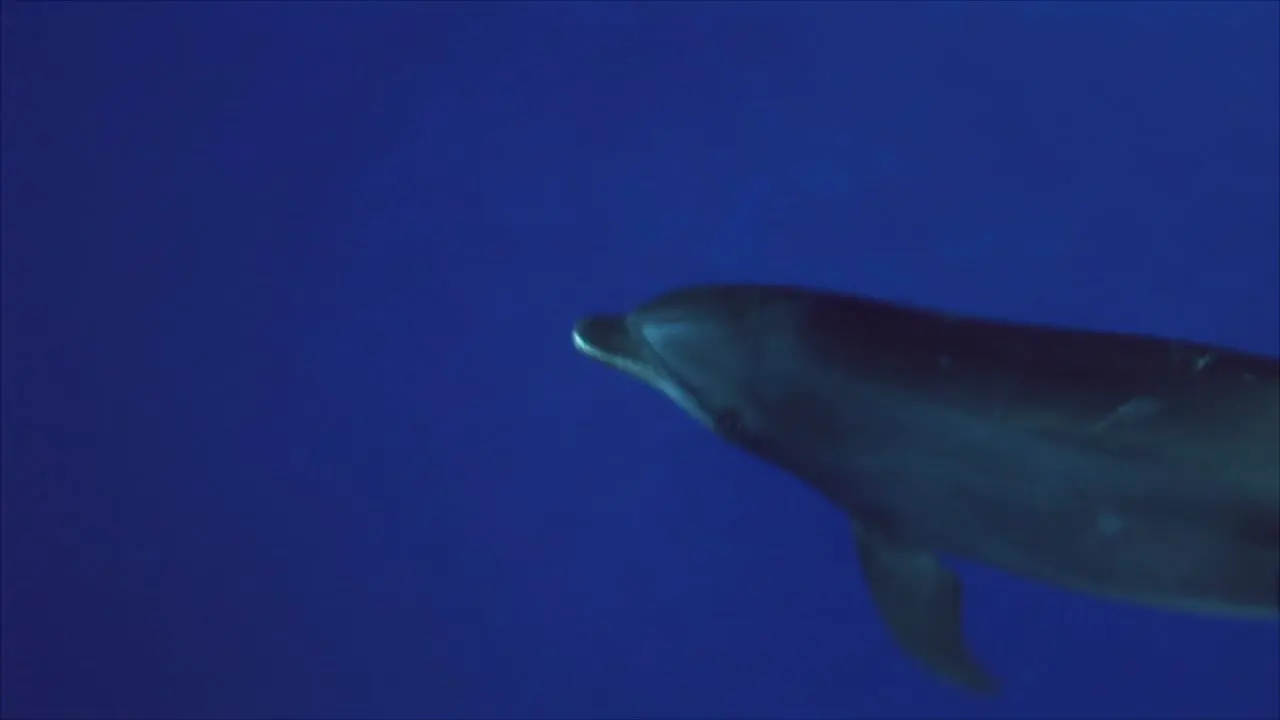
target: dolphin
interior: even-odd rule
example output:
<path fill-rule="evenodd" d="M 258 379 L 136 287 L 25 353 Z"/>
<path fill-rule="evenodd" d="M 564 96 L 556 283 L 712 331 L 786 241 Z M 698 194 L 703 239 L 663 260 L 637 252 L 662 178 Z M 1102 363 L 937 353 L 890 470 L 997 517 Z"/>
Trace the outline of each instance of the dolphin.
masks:
<path fill-rule="evenodd" d="M 1280 616 L 1280 360 L 1178 339 L 1000 321 L 821 290 L 765 285 L 716 285 L 682 288 L 661 295 L 627 314 L 587 316 L 575 324 L 572 341 L 580 352 L 646 382 L 723 439 L 798 477 L 849 516 L 860 570 L 874 605 L 899 647 L 941 677 L 978 692 L 996 692 L 998 682 L 973 655 L 962 630 L 960 579 L 939 557 L 964 558 L 1083 593 L 1180 611 L 1275 620 Z"/>

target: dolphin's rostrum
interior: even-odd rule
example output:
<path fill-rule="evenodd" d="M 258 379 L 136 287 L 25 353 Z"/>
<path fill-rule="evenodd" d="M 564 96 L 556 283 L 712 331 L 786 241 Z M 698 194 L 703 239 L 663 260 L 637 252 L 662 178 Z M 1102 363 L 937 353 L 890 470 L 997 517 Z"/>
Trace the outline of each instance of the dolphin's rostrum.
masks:
<path fill-rule="evenodd" d="M 901 647 L 937 673 L 973 690 L 994 691 L 996 683 L 973 656 L 962 635 L 960 582 L 937 555 L 964 557 L 1072 589 L 1172 609 L 1275 619 L 1280 611 L 1280 360 L 1182 340 L 1031 325 L 959 316 L 848 295 L 778 286 L 699 286 L 668 292 L 626 315 L 594 316 L 579 320 L 572 336 L 579 351 L 647 382 L 721 437 L 804 480 L 851 517 L 861 571 L 875 605 Z"/>

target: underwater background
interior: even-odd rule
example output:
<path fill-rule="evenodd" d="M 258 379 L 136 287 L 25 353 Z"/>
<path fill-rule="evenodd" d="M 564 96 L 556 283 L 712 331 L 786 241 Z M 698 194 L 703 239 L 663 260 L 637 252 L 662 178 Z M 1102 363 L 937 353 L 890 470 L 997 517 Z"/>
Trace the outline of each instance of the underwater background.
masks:
<path fill-rule="evenodd" d="M 803 484 L 719 441 L 655 392 L 574 352 L 569 329 L 582 313 L 623 311 L 674 285 L 724 281 L 798 283 L 1010 319 L 1172 335 L 1280 356 L 1280 5 L 1275 2 L 836 3 L 5 3 L 2 12 L 2 432 L 0 714 L 7 718 L 1272 718 L 1280 716 L 1279 626 L 1174 614 L 1097 600 L 960 561 L 972 647 L 1005 687 L 991 700 L 940 683 L 894 646 L 861 585 L 847 521 Z"/>

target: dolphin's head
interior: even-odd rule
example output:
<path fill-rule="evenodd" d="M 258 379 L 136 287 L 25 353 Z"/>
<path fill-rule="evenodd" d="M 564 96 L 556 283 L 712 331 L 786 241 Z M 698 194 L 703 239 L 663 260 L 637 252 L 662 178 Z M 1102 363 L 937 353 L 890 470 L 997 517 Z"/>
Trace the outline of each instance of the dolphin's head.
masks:
<path fill-rule="evenodd" d="M 574 346 L 583 353 L 638 378 L 664 394 L 695 419 L 716 432 L 741 442 L 743 431 L 768 429 L 761 426 L 777 416 L 779 397 L 804 385 L 799 343 L 795 342 L 796 319 L 803 309 L 789 294 L 743 286 L 706 286 L 665 293 L 625 315 L 597 315 L 583 318 L 574 326 Z"/>

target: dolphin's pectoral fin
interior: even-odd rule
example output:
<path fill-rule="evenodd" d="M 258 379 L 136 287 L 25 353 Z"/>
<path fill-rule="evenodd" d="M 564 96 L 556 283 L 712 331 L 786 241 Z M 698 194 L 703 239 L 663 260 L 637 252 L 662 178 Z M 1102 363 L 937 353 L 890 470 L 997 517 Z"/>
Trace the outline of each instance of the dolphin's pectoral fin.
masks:
<path fill-rule="evenodd" d="M 889 538 L 873 529 L 860 527 L 855 531 L 857 551 L 864 578 L 873 600 L 895 639 L 905 651 L 939 674 L 971 690 L 994 694 L 998 684 L 980 665 L 968 650 L 963 635 L 961 612 L 961 584 L 955 574 L 941 564 L 935 555 L 910 548 Z"/>

